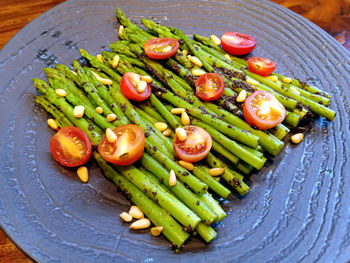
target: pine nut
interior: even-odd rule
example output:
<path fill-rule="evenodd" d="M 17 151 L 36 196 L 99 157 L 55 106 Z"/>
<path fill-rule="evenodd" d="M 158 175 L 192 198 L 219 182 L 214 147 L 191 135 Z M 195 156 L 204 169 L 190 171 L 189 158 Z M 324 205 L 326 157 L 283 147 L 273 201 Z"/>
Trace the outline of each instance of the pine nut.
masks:
<path fill-rule="evenodd" d="M 217 36 L 212 34 L 210 37 L 210 38 L 215 45 L 220 46 L 221 42 L 221 41 Z"/>
<path fill-rule="evenodd" d="M 177 138 L 181 141 L 182 141 L 186 140 L 187 134 L 185 130 L 186 129 L 180 128 L 176 128 L 175 131 Z"/>
<path fill-rule="evenodd" d="M 147 83 L 151 83 L 152 82 L 152 78 L 149 76 L 141 76 L 141 80 L 146 82 Z"/>
<path fill-rule="evenodd" d="M 168 127 L 168 125 L 166 123 L 162 122 L 157 122 L 153 125 L 161 132 L 165 131 Z"/>
<path fill-rule="evenodd" d="M 194 64 L 200 67 L 204 66 L 203 65 L 201 61 L 196 57 L 194 56 L 188 55 L 187 57 L 189 61 L 190 61 Z"/>
<path fill-rule="evenodd" d="M 140 219 L 144 218 L 144 215 L 142 211 L 136 206 L 131 206 L 130 210 L 129 211 L 129 215 L 133 216 L 132 217 L 136 219 Z"/>
<path fill-rule="evenodd" d="M 246 90 L 242 89 L 238 95 L 236 101 L 239 102 L 244 102 L 247 96 L 247 94 Z"/>
<path fill-rule="evenodd" d="M 112 66 L 113 68 L 117 68 L 117 67 L 119 63 L 120 58 L 119 55 L 115 55 L 113 58 L 112 62 Z"/>
<path fill-rule="evenodd" d="M 223 168 L 212 168 L 209 170 L 209 174 L 212 176 L 218 176 L 224 173 L 225 171 L 225 169 Z"/>
<path fill-rule="evenodd" d="M 200 69 L 194 69 L 191 71 L 192 75 L 196 76 L 200 76 L 206 74 L 206 72 L 204 70 Z"/>
<path fill-rule="evenodd" d="M 106 79 L 101 77 L 97 74 L 94 72 L 92 72 L 94 76 L 95 76 L 97 80 L 101 82 L 102 84 L 107 85 L 112 85 L 113 83 L 114 82 L 110 79 Z"/>
<path fill-rule="evenodd" d="M 98 114 L 102 114 L 103 113 L 103 109 L 100 107 L 96 107 L 95 110 Z"/>
<path fill-rule="evenodd" d="M 188 51 L 186 50 L 182 50 L 182 52 L 186 57 L 188 55 Z"/>
<path fill-rule="evenodd" d="M 168 46 L 170 45 L 167 46 L 162 49 L 162 53 L 165 53 L 171 51 L 172 47 L 173 46 Z"/>
<path fill-rule="evenodd" d="M 112 121 L 116 120 L 117 117 L 116 114 L 112 113 L 110 114 L 108 114 L 107 117 L 107 121 L 110 122 L 114 122 Z"/>
<path fill-rule="evenodd" d="M 126 212 L 122 212 L 120 215 L 120 217 L 123 221 L 127 222 L 131 222 L 132 220 L 132 216 Z"/>
<path fill-rule="evenodd" d="M 171 129 L 166 129 L 166 130 L 161 133 L 165 136 L 168 137 L 171 135 Z"/>
<path fill-rule="evenodd" d="M 78 168 L 77 173 L 77 174 L 81 181 L 85 183 L 87 182 L 89 177 L 88 174 L 88 169 L 84 166 L 82 166 Z"/>
<path fill-rule="evenodd" d="M 173 108 L 172 110 L 171 108 L 171 113 L 174 114 L 182 114 L 183 111 L 184 113 L 185 109 L 183 108 Z"/>
<path fill-rule="evenodd" d="M 132 76 L 133 83 L 135 86 L 139 86 L 138 85 L 141 79 L 139 78 L 141 78 L 139 74 L 137 74 L 133 73 Z"/>
<path fill-rule="evenodd" d="M 96 57 L 99 62 L 103 63 L 102 55 L 100 54 L 99 53 Z"/>
<path fill-rule="evenodd" d="M 290 87 L 290 90 L 297 94 L 298 95 L 300 95 L 300 93 L 296 88 L 292 87 Z"/>
<path fill-rule="evenodd" d="M 149 227 L 151 223 L 150 224 L 150 220 L 146 218 L 141 218 L 143 219 L 140 219 L 136 221 L 130 225 L 130 229 L 136 230 L 145 229 Z"/>
<path fill-rule="evenodd" d="M 229 54 L 225 54 L 224 56 L 227 60 L 232 61 L 232 60 Z"/>
<path fill-rule="evenodd" d="M 174 170 L 171 170 L 169 174 L 169 186 L 175 186 L 177 182 L 177 180 Z"/>
<path fill-rule="evenodd" d="M 65 90 L 61 89 L 56 89 L 55 91 L 56 95 L 58 95 L 60 97 L 65 97 L 67 94 Z"/>
<path fill-rule="evenodd" d="M 106 138 L 109 143 L 115 143 L 117 139 L 117 136 L 112 129 L 108 128 L 106 130 Z"/>
<path fill-rule="evenodd" d="M 190 119 L 188 115 L 184 110 L 181 115 L 181 121 L 184 126 L 190 125 Z"/>
<path fill-rule="evenodd" d="M 57 131 L 59 128 L 59 126 L 56 120 L 55 119 L 51 119 L 51 118 L 47 120 L 47 124 L 54 130 Z"/>
<path fill-rule="evenodd" d="M 142 93 L 143 92 L 145 91 L 147 87 L 147 83 L 144 81 L 140 81 L 138 84 L 137 88 L 138 92 Z"/>
<path fill-rule="evenodd" d="M 192 163 L 185 161 L 181 160 L 180 159 L 179 164 L 186 169 L 191 171 L 192 170 L 194 169 L 194 165 Z"/>
<path fill-rule="evenodd" d="M 296 133 L 298 134 L 293 134 L 295 135 L 291 136 L 291 141 L 296 144 L 298 144 L 302 141 L 304 137 L 303 133 Z"/>
<path fill-rule="evenodd" d="M 274 75 L 271 75 L 266 77 L 269 81 L 270 80 L 274 82 L 277 82 L 278 81 L 278 77 Z"/>
<path fill-rule="evenodd" d="M 150 231 L 152 236 L 159 236 L 163 230 L 163 227 L 162 226 L 159 226 L 155 227 L 151 228 L 151 229 Z"/>
<path fill-rule="evenodd" d="M 280 85 L 281 87 L 282 83 L 282 82 L 278 80 L 277 82 L 276 80 L 276 84 Z"/>
<path fill-rule="evenodd" d="M 120 25 L 119 30 L 118 29 L 119 38 L 122 38 L 123 37 L 124 27 L 123 25 Z"/>
<path fill-rule="evenodd" d="M 253 79 L 249 78 L 245 81 L 248 83 L 255 86 L 259 84 L 259 82 Z"/>
<path fill-rule="evenodd" d="M 290 84 L 292 81 L 292 79 L 288 77 L 285 77 L 281 80 L 284 82 L 288 84 Z"/>
<path fill-rule="evenodd" d="M 279 115 L 281 115 L 281 107 L 279 107 L 279 104 L 272 103 L 270 106 L 270 110 L 272 114 Z"/>
<path fill-rule="evenodd" d="M 77 118 L 82 118 L 85 112 L 85 110 L 84 106 L 78 105 L 80 106 L 75 106 L 73 111 L 73 115 Z"/>

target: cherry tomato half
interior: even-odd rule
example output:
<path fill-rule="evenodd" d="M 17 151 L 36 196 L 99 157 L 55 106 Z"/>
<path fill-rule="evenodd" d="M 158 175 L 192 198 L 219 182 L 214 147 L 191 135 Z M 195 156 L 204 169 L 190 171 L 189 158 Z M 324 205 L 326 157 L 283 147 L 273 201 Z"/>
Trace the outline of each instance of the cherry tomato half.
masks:
<path fill-rule="evenodd" d="M 271 93 L 264 91 L 256 91 L 248 97 L 245 101 L 243 105 L 243 114 L 245 119 L 248 123 L 257 127 L 258 129 L 263 130 L 272 128 L 276 126 L 283 121 L 286 115 L 286 111 L 284 107 Z"/>
<path fill-rule="evenodd" d="M 147 56 L 153 59 L 165 59 L 170 57 L 174 55 L 177 51 L 179 47 L 179 43 L 176 39 L 168 38 L 154 38 L 147 41 L 144 46 L 145 54 L 146 52 Z"/>
<path fill-rule="evenodd" d="M 134 124 L 128 124 L 117 127 L 113 130 L 117 137 L 116 143 L 109 143 L 105 137 L 103 137 L 98 147 L 98 151 L 105 160 L 112 163 L 123 166 L 129 165 L 137 161 L 142 155 L 144 151 L 145 143 L 145 138 L 144 131 L 138 126 Z"/>
<path fill-rule="evenodd" d="M 244 34 L 237 32 L 225 32 L 221 38 L 221 43 L 224 50 L 229 53 L 233 55 L 243 55 L 247 54 L 253 50 L 255 48 L 256 44 L 256 39 L 252 36 L 245 34 Z"/>
<path fill-rule="evenodd" d="M 201 160 L 207 156 L 211 148 L 212 144 L 212 139 L 209 133 L 203 129 L 199 127 L 190 125 L 191 126 L 184 126 L 187 136 L 184 141 L 180 141 L 175 134 L 173 141 L 173 145 L 175 154 L 182 160 L 190 162 L 196 162 Z"/>
<path fill-rule="evenodd" d="M 266 58 L 260 57 L 250 57 L 248 60 L 248 70 L 251 72 L 259 75 L 265 77 L 269 75 L 275 70 L 276 66 L 276 64 L 271 60 Z"/>
<path fill-rule="evenodd" d="M 68 167 L 74 167 L 82 165 L 89 160 L 92 150 L 92 146 L 90 141 L 88 137 L 80 128 L 74 127 L 64 127 L 57 132 L 50 140 L 50 149 L 51 153 L 56 161 L 62 165 Z"/>
<path fill-rule="evenodd" d="M 224 82 L 221 76 L 215 73 L 208 73 L 199 77 L 196 82 L 196 93 L 198 97 L 205 101 L 209 101 L 216 100 L 221 96 L 224 90 Z"/>
<path fill-rule="evenodd" d="M 138 84 L 141 80 L 141 75 L 134 73 L 130 72 L 126 72 L 123 76 L 120 82 L 121 93 L 122 92 L 124 96 L 131 100 L 138 101 L 143 101 L 147 99 L 151 94 L 151 89 L 150 84 L 147 84 L 146 88 L 143 92 L 139 92 L 138 89 Z"/>

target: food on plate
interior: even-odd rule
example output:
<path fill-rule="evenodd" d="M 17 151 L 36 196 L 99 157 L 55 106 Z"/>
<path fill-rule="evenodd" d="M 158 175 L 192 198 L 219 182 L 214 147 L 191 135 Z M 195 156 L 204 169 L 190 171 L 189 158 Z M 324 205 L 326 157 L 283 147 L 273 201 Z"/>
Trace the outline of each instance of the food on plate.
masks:
<path fill-rule="evenodd" d="M 170 57 L 174 55 L 177 51 L 179 47 L 179 43 L 176 39 L 168 38 L 153 38 L 149 40 L 144 44 L 144 49 L 147 56 L 153 59 L 165 59 Z"/>
<path fill-rule="evenodd" d="M 250 35 L 237 32 L 227 32 L 222 35 L 221 40 L 221 44 L 224 50 L 228 53 L 232 55 L 245 55 L 249 53 L 255 48 L 256 44 L 256 39 L 252 36 Z"/>
<path fill-rule="evenodd" d="M 150 96 L 151 92 L 151 88 L 149 84 L 145 81 L 141 79 L 142 77 L 141 75 L 130 72 L 126 72 L 123 76 L 120 83 L 121 92 L 122 92 L 124 96 L 131 100 L 137 101 L 141 101 L 145 100 Z"/>
<path fill-rule="evenodd" d="M 213 73 L 207 73 L 203 75 L 202 75 L 197 79 L 196 84 L 196 95 L 200 98 L 205 101 L 209 101 L 216 100 L 221 96 L 224 90 L 224 82 L 222 78 L 219 74 Z"/>
<path fill-rule="evenodd" d="M 258 57 L 250 57 L 248 60 L 248 68 L 250 72 L 257 74 L 261 76 L 265 77 L 269 75 L 275 70 L 276 66 L 276 64 L 271 60 L 266 58 Z"/>

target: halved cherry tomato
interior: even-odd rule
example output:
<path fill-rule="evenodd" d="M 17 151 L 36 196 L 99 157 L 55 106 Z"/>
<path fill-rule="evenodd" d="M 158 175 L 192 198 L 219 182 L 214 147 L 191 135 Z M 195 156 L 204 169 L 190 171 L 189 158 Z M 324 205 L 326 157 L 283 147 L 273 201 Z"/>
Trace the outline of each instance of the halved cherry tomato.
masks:
<path fill-rule="evenodd" d="M 245 34 L 244 34 L 237 32 L 225 32 L 221 38 L 221 43 L 224 50 L 229 53 L 233 55 L 243 55 L 247 54 L 253 50 L 255 48 L 256 44 L 256 39 L 252 36 Z"/>
<path fill-rule="evenodd" d="M 245 101 L 243 105 L 243 114 L 245 119 L 248 123 L 257 127 L 258 129 L 263 130 L 272 128 L 276 126 L 283 121 L 286 115 L 286 111 L 284 107 L 271 93 L 264 91 L 256 91 L 248 97 Z"/>
<path fill-rule="evenodd" d="M 212 144 L 212 139 L 209 133 L 203 129 L 199 127 L 190 125 L 191 126 L 184 126 L 187 136 L 184 141 L 180 141 L 175 134 L 173 141 L 173 145 L 175 154 L 182 160 L 190 162 L 196 162 L 201 160 L 207 156 L 211 148 Z"/>
<path fill-rule="evenodd" d="M 112 163 L 123 166 L 129 165 L 137 161 L 142 155 L 144 151 L 145 143 L 145 138 L 144 131 L 138 126 L 134 124 L 128 124 L 117 127 L 112 131 L 117 135 L 117 139 L 115 143 L 109 143 L 105 137 L 103 137 L 98 147 L 98 151 L 105 160 Z"/>
<path fill-rule="evenodd" d="M 215 73 L 208 73 L 199 77 L 196 82 L 196 92 L 197 96 L 201 98 L 202 100 L 207 101 L 217 100 L 222 94 L 224 89 L 224 82 L 221 76 Z"/>
<path fill-rule="evenodd" d="M 153 59 L 165 59 L 170 57 L 174 55 L 177 51 L 179 47 L 179 43 L 176 39 L 168 38 L 154 38 L 147 41 L 144 46 L 145 54 L 146 52 L 147 56 Z"/>
<path fill-rule="evenodd" d="M 89 160 L 92 150 L 92 146 L 90 141 L 87 135 L 80 128 L 74 127 L 64 127 L 57 132 L 50 140 L 50 149 L 51 153 L 56 161 L 62 165 L 68 167 L 74 167 L 82 165 Z"/>
<path fill-rule="evenodd" d="M 126 72 L 123 76 L 120 82 L 121 93 L 122 92 L 124 96 L 131 100 L 138 101 L 143 101 L 147 99 L 151 94 L 151 89 L 150 84 L 147 84 L 146 88 L 143 92 L 139 92 L 138 89 L 138 84 L 140 81 L 141 75 L 134 73 L 130 72 Z"/>
<path fill-rule="evenodd" d="M 251 72 L 259 75 L 265 77 L 269 75 L 275 70 L 276 66 L 276 64 L 271 60 L 266 58 L 260 57 L 250 57 L 248 60 L 248 70 Z"/>

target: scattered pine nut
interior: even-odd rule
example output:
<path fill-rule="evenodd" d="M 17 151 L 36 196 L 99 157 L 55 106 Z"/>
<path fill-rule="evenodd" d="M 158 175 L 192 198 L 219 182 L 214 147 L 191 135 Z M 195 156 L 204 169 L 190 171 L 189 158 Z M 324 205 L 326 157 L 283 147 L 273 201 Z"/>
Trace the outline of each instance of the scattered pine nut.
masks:
<path fill-rule="evenodd" d="M 65 97 L 67 94 L 65 90 L 61 89 L 56 89 L 55 91 L 56 95 L 58 95 L 60 97 Z"/>
<path fill-rule="evenodd" d="M 47 124 L 54 130 L 57 131 L 59 128 L 59 126 L 56 120 L 55 119 L 51 119 L 51 118 L 47 120 Z"/>
<path fill-rule="evenodd" d="M 190 119 L 188 115 L 184 110 L 181 115 L 181 121 L 184 126 L 190 125 Z"/>
<path fill-rule="evenodd" d="M 103 63 L 102 55 L 100 54 L 99 53 L 96 57 L 99 62 Z"/>
<path fill-rule="evenodd" d="M 259 84 L 259 82 L 253 79 L 249 78 L 247 78 L 246 82 L 250 84 L 255 86 Z"/>
<path fill-rule="evenodd" d="M 297 94 L 298 95 L 300 95 L 300 93 L 296 88 L 292 87 L 290 87 L 290 90 Z"/>
<path fill-rule="evenodd" d="M 187 57 L 189 61 L 190 61 L 194 64 L 200 67 L 204 66 L 203 65 L 201 61 L 196 57 L 194 56 L 188 55 Z"/>
<path fill-rule="evenodd" d="M 122 38 L 124 30 L 124 26 L 122 25 L 121 24 L 118 31 L 119 37 L 120 38 Z"/>
<path fill-rule="evenodd" d="M 165 136 L 168 137 L 171 135 L 171 129 L 166 129 L 166 130 L 161 133 Z"/>
<path fill-rule="evenodd" d="M 166 123 L 162 122 L 157 122 L 153 125 L 161 132 L 165 131 L 168 127 L 168 125 Z"/>
<path fill-rule="evenodd" d="M 137 91 L 141 93 L 145 91 L 147 87 L 147 83 L 145 81 L 141 81 L 138 83 L 137 90 Z"/>
<path fill-rule="evenodd" d="M 177 182 L 177 180 L 174 170 L 171 170 L 169 174 L 169 186 L 175 186 Z"/>
<path fill-rule="evenodd" d="M 282 82 L 278 80 L 277 82 L 276 80 L 276 84 L 282 85 Z"/>
<path fill-rule="evenodd" d="M 292 79 L 288 77 L 285 77 L 281 80 L 284 82 L 288 84 L 290 84 L 292 81 Z"/>
<path fill-rule="evenodd" d="M 85 112 L 85 110 L 84 106 L 78 105 L 80 106 L 75 106 L 73 111 L 73 115 L 77 118 L 82 118 Z"/>
<path fill-rule="evenodd" d="M 200 76 L 206 74 L 206 72 L 204 70 L 200 69 L 194 69 L 191 71 L 192 75 L 196 76 Z"/>
<path fill-rule="evenodd" d="M 278 77 L 275 75 L 270 75 L 266 77 L 267 79 L 271 81 L 276 82 L 278 81 Z"/>
<path fill-rule="evenodd" d="M 130 210 L 129 211 L 129 215 L 133 216 L 132 217 L 136 219 L 140 219 L 144 218 L 144 215 L 142 211 L 136 206 L 131 206 Z"/>
<path fill-rule="evenodd" d="M 225 54 L 224 56 L 227 60 L 232 61 L 232 60 L 229 54 Z"/>
<path fill-rule="evenodd" d="M 96 107 L 95 110 L 98 114 L 102 114 L 103 113 L 103 109 L 100 107 Z"/>
<path fill-rule="evenodd" d="M 88 174 L 88 169 L 84 166 L 82 166 L 78 168 L 77 173 L 77 174 L 81 181 L 85 183 L 87 182 L 89 177 Z"/>
<path fill-rule="evenodd" d="M 117 67 L 119 63 L 120 58 L 119 55 L 115 55 L 113 58 L 112 62 L 112 66 L 113 68 L 117 68 Z"/>
<path fill-rule="evenodd" d="M 223 168 L 212 168 L 209 170 L 209 174 L 212 176 L 218 176 L 224 173 L 225 171 L 225 169 Z"/>
<path fill-rule="evenodd" d="M 141 218 L 143 219 L 140 219 L 136 221 L 130 225 L 130 229 L 136 230 L 145 229 L 149 227 L 151 223 L 149 219 L 145 218 Z"/>
<path fill-rule="evenodd" d="M 164 53 L 171 51 L 172 47 L 173 46 L 167 45 L 169 46 L 164 47 L 162 50 L 163 54 Z"/>
<path fill-rule="evenodd" d="M 106 79 L 101 77 L 97 74 L 94 72 L 92 72 L 94 76 L 95 76 L 97 80 L 101 82 L 102 84 L 107 85 L 112 85 L 113 83 L 114 82 L 110 79 Z"/>
<path fill-rule="evenodd" d="M 182 114 L 183 111 L 184 113 L 185 109 L 183 108 L 173 108 L 172 110 L 171 108 L 171 113 L 174 114 Z"/>
<path fill-rule="evenodd" d="M 188 55 L 188 51 L 186 50 L 182 50 L 182 52 L 186 57 Z"/>
<path fill-rule="evenodd" d="M 303 133 L 296 133 L 298 134 L 293 134 L 295 135 L 291 136 L 291 141 L 296 144 L 298 144 L 302 141 L 304 137 Z"/>
<path fill-rule="evenodd" d="M 159 226 L 155 227 L 151 228 L 151 229 L 150 231 L 152 236 L 159 236 L 163 230 L 163 227 L 162 226 Z"/>
<path fill-rule="evenodd" d="M 110 114 L 108 114 L 107 117 L 107 121 L 110 122 L 114 122 L 112 121 L 116 120 L 117 117 L 116 114 L 112 113 Z"/>
<path fill-rule="evenodd" d="M 176 128 L 175 131 L 177 138 L 181 141 L 182 141 L 186 140 L 187 134 L 185 130 L 186 129 L 180 128 Z"/>
<path fill-rule="evenodd" d="M 117 139 L 117 136 L 112 129 L 108 128 L 106 130 L 106 138 L 109 143 L 115 143 Z"/>
<path fill-rule="evenodd" d="M 136 73 L 132 74 L 132 79 L 135 86 L 139 86 L 138 85 L 141 80 L 141 78 L 139 74 L 134 74 Z"/>
<path fill-rule="evenodd" d="M 190 171 L 194 169 L 194 165 L 191 163 L 186 161 L 180 160 L 179 163 L 181 166 Z"/>
<path fill-rule="evenodd" d="M 244 102 L 247 96 L 247 94 L 246 90 L 242 89 L 238 95 L 236 101 L 239 102 Z"/>
<path fill-rule="evenodd" d="M 210 37 L 210 38 L 215 45 L 220 46 L 221 42 L 221 41 L 217 36 L 212 34 Z"/>
<path fill-rule="evenodd" d="M 126 212 L 122 212 L 120 215 L 120 217 L 123 221 L 127 222 L 131 222 L 132 220 L 132 216 Z"/>
<path fill-rule="evenodd" d="M 149 76 L 141 76 L 141 80 L 146 82 L 147 83 L 151 83 L 152 82 L 152 78 Z"/>

